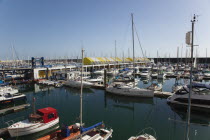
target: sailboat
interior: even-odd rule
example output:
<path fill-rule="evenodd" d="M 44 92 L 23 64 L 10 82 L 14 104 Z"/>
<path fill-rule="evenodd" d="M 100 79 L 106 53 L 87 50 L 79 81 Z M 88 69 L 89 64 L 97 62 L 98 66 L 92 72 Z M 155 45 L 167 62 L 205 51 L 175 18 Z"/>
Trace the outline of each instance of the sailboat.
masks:
<path fill-rule="evenodd" d="M 144 135 L 134 136 L 130 137 L 128 140 L 155 140 L 157 139 L 153 136 L 148 134 L 142 134 Z"/>
<path fill-rule="evenodd" d="M 126 85 L 122 84 L 118 85 L 120 84 L 115 85 L 117 84 L 108 85 L 106 88 L 106 90 L 107 92 L 119 95 L 121 95 L 135 97 L 154 97 L 154 91 L 150 90 L 137 87 L 135 87 L 135 81 L 133 81 L 133 85 L 131 86 Z M 134 28 L 133 15 L 131 15 L 132 17 L 132 30 L 133 46 L 133 69 L 135 66 L 135 60 L 134 51 L 135 53 L 134 48 Z M 134 76 L 135 78 L 135 75 Z"/>
<path fill-rule="evenodd" d="M 143 129 L 140 133 L 140 135 L 136 136 L 132 136 L 127 140 L 156 140 L 155 136 L 156 138 L 156 133 L 154 129 L 150 127 Z M 150 130 L 150 129 L 154 131 L 154 136 L 149 134 L 145 133 L 145 130 L 148 130 L 146 129 Z"/>
<path fill-rule="evenodd" d="M 79 138 L 77 139 L 84 140 L 107 140 L 112 137 L 112 133 L 113 131 L 112 129 L 108 130 L 103 128 L 104 127 L 103 122 L 100 122 L 94 125 L 87 128 L 84 128 L 82 120 L 83 118 L 83 113 L 82 115 L 83 109 L 83 103 L 82 105 L 83 101 L 83 80 L 81 80 L 81 87 L 80 104 L 80 131 L 81 133 Z M 83 72 L 83 57 L 84 51 L 82 48 L 82 65 L 81 76 Z"/>
<path fill-rule="evenodd" d="M 83 78 L 81 77 L 80 86 L 81 87 L 80 102 L 80 123 L 76 123 L 72 125 L 68 126 L 64 126 L 62 129 L 52 133 L 43 137 L 38 139 L 39 140 L 78 140 L 76 139 L 81 140 L 107 140 L 112 137 L 112 133 L 113 131 L 111 128 L 110 130 L 104 129 L 104 125 L 103 122 L 100 122 L 94 125 L 87 128 L 84 128 L 82 120 L 82 116 L 83 108 L 82 110 L 83 96 Z M 83 73 L 83 55 L 84 51 L 82 48 L 82 63 L 81 76 L 84 74 Z"/>

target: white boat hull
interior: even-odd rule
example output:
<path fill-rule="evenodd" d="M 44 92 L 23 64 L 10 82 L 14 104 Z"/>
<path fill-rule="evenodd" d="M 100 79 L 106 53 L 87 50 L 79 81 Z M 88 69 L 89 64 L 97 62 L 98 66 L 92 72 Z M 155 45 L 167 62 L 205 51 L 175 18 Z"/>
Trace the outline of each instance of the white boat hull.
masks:
<path fill-rule="evenodd" d="M 24 126 L 24 121 L 28 121 L 26 120 L 22 121 L 22 122 L 18 122 L 9 127 L 8 126 L 8 131 L 11 137 L 14 137 L 27 135 L 42 131 L 47 129 L 59 123 L 59 118 L 56 119 L 47 123 L 35 123 L 32 125 L 28 126 Z M 22 126 L 20 128 L 19 124 L 21 123 Z"/>
<path fill-rule="evenodd" d="M 150 77 L 157 77 L 159 75 L 155 73 L 150 75 L 152 76 Z"/>
<path fill-rule="evenodd" d="M 107 92 L 119 95 L 127 96 L 138 97 L 154 97 L 154 91 L 146 89 L 138 88 L 121 88 L 107 87 L 106 90 Z"/>

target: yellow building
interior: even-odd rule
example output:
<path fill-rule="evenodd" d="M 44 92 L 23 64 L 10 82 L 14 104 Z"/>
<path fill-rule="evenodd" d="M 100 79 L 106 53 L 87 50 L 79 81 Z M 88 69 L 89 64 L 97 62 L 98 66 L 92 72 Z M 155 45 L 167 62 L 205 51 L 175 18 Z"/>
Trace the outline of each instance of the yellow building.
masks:
<path fill-rule="evenodd" d="M 129 63 L 133 61 L 133 59 L 131 58 L 123 58 L 115 57 L 117 58 L 113 57 L 85 57 L 84 60 L 84 65 L 89 65 L 104 64 L 108 64 L 115 63 L 115 61 L 118 63 Z M 135 58 L 135 61 L 138 62 L 149 62 L 150 60 L 146 58 Z"/>

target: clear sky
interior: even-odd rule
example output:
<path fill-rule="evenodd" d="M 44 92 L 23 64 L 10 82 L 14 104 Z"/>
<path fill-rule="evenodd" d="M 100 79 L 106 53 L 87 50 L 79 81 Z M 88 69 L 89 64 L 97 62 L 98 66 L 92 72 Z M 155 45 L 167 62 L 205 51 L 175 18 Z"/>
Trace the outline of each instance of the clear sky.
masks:
<path fill-rule="evenodd" d="M 193 14 L 199 15 L 198 20 L 195 26 L 195 44 L 199 44 L 198 51 L 199 56 L 206 56 L 206 48 L 208 48 L 208 56 L 210 56 L 210 0 L 0 0 L 0 59 L 12 59 L 11 45 L 13 44 L 20 59 L 21 58 L 31 56 L 41 56 L 53 58 L 75 57 L 81 54 L 81 46 L 85 47 L 85 56 L 105 56 L 107 57 L 114 56 L 114 42 L 116 39 L 117 45 L 117 55 L 122 57 L 123 51 L 125 56 L 128 56 L 128 52 L 132 53 L 131 30 L 131 19 L 130 14 L 134 12 L 134 20 L 140 39 L 143 50 L 146 51 L 147 56 L 153 57 L 157 57 L 157 49 L 161 57 L 167 56 L 176 57 L 176 52 L 178 45 L 183 52 L 182 56 L 185 56 L 186 45 L 185 44 L 185 33 L 191 29 L 191 21 Z M 135 40 L 135 55 L 141 57 L 142 54 L 136 37 Z M 184 49 L 181 49 L 182 44 Z"/>

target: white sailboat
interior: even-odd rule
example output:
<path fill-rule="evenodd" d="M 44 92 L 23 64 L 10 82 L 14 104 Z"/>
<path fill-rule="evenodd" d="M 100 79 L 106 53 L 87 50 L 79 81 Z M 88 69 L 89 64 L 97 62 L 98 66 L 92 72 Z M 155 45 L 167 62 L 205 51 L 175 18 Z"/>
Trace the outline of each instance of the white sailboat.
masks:
<path fill-rule="evenodd" d="M 63 84 L 66 86 L 72 87 L 75 88 L 80 88 L 81 86 L 81 79 L 79 76 L 78 78 L 74 80 L 72 79 L 68 80 Z M 88 81 L 83 81 L 83 88 L 89 88 L 94 85 L 92 84 L 94 83 L 92 83 Z"/>
<path fill-rule="evenodd" d="M 150 90 L 137 87 L 135 87 L 135 82 L 133 82 L 133 86 L 123 85 L 124 84 L 118 85 L 109 85 L 106 89 L 107 92 L 119 95 L 129 96 L 136 97 L 153 97 L 154 95 L 154 91 Z M 134 48 L 134 30 L 133 15 L 132 16 L 132 30 L 133 46 L 133 69 L 135 66 L 135 60 L 134 51 L 135 53 Z M 135 75 L 134 76 L 135 78 Z"/>
<path fill-rule="evenodd" d="M 94 125 L 87 128 L 84 128 L 83 123 L 83 113 L 82 115 L 83 111 L 83 82 L 84 82 L 82 78 L 81 77 L 81 81 L 80 86 L 81 86 L 80 103 L 80 131 L 81 133 L 79 138 L 77 139 L 80 140 L 107 140 L 112 137 L 112 133 L 113 131 L 112 129 L 108 130 L 103 128 L 103 124 L 104 123 L 100 122 Z M 82 65 L 81 76 L 83 72 L 83 55 L 84 51 L 82 48 Z"/>
<path fill-rule="evenodd" d="M 156 140 L 156 138 L 151 135 L 147 134 L 142 134 L 144 135 L 134 136 L 130 137 L 128 140 Z"/>

